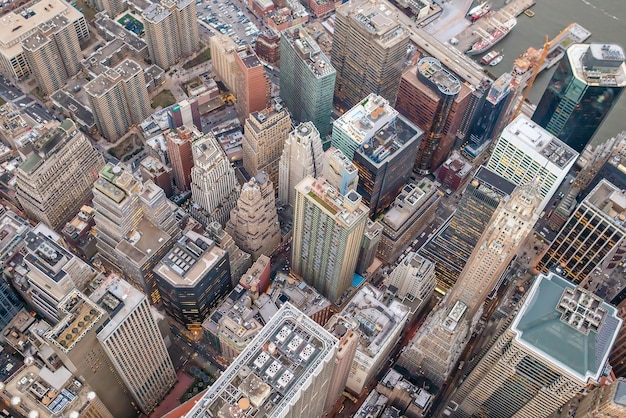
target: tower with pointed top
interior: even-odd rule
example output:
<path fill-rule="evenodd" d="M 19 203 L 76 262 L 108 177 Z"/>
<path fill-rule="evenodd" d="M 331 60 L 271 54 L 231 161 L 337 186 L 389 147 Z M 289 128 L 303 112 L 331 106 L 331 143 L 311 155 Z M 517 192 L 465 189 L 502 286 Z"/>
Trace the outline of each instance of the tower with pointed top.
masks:
<path fill-rule="evenodd" d="M 455 365 L 470 336 L 475 325 L 482 312 L 483 303 L 498 281 L 530 232 L 538 218 L 537 211 L 540 201 L 539 181 L 534 181 L 516 189 L 509 199 L 502 202 L 494 214 L 489 226 L 482 235 L 456 283 L 439 307 L 430 315 L 401 356 L 399 361 L 401 365 L 411 371 L 425 376 L 438 385 L 444 383 Z"/>

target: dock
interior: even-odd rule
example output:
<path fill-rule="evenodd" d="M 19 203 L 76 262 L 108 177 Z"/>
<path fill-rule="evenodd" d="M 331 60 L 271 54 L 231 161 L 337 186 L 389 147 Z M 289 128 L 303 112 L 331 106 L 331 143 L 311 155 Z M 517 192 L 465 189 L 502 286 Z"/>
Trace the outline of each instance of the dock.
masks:
<path fill-rule="evenodd" d="M 481 39 L 481 34 L 489 33 L 497 27 L 499 22 L 503 22 L 513 17 L 517 17 L 527 9 L 536 4 L 536 0 L 512 0 L 499 10 L 490 12 L 485 16 L 475 22 L 456 36 L 455 37 L 459 42 L 455 47 L 463 53 L 469 49 L 473 44 Z"/>

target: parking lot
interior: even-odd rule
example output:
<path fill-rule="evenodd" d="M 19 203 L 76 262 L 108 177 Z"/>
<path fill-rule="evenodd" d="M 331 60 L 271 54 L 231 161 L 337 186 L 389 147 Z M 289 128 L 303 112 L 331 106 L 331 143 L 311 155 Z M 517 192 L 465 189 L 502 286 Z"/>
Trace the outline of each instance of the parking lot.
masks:
<path fill-rule="evenodd" d="M 238 45 L 252 44 L 262 29 L 262 24 L 254 14 L 240 4 L 233 1 L 224 2 L 217 0 L 196 0 L 198 19 L 211 27 L 216 32 L 229 35 Z"/>

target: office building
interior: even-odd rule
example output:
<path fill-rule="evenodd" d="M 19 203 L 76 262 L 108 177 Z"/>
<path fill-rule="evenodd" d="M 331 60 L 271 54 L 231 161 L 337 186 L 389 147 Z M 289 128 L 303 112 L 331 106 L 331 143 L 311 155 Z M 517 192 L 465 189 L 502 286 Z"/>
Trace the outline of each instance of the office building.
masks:
<path fill-rule="evenodd" d="M 357 191 L 363 198 L 364 202 L 370 209 L 370 216 L 373 217 L 378 215 L 392 203 L 411 175 L 423 132 L 391 107 L 383 106 L 381 102 L 368 116 L 372 120 L 380 119 L 384 121 L 387 115 L 387 110 L 393 116 L 384 122 L 376 132 L 371 134 L 366 134 L 364 139 L 354 153 L 353 161 L 359 172 L 359 179 Z M 359 124 L 363 122 L 352 121 Z"/>
<path fill-rule="evenodd" d="M 245 288 L 250 290 L 262 293 L 266 292 L 271 283 L 270 278 L 270 258 L 265 255 L 261 255 L 244 274 L 239 281 L 239 284 Z"/>
<path fill-rule="evenodd" d="M 15 79 L 22 79 L 30 75 L 30 68 L 21 41 L 38 32 L 40 26 L 44 25 L 58 17 L 66 18 L 81 43 L 89 38 L 89 30 L 83 14 L 69 3 L 61 0 L 40 0 L 29 3 L 27 8 L 16 9 L 2 15 L 2 32 L 0 36 L 0 66 L 4 73 Z M 73 36 L 64 34 L 68 39 Z M 58 62 L 55 56 L 53 62 Z"/>
<path fill-rule="evenodd" d="M 575 288 L 573 284 L 554 274 L 538 276 L 526 296 L 525 302 L 520 307 L 512 322 L 490 347 L 458 389 L 449 404 L 452 417 L 468 417 L 476 415 L 493 416 L 514 416 L 522 418 L 547 417 L 588 386 L 598 384 L 604 372 L 610 349 L 614 342 L 621 323 L 615 308 L 582 288 Z"/>
<path fill-rule="evenodd" d="M 245 122 L 244 135 L 242 140 L 243 156 L 243 166 L 249 175 L 254 176 L 258 171 L 263 171 L 269 176 L 269 180 L 275 185 L 279 185 L 279 164 L 284 145 L 292 129 L 290 116 L 286 108 L 276 101 L 271 107 L 251 113 Z"/>
<path fill-rule="evenodd" d="M 231 37 L 225 34 L 218 33 L 210 38 L 211 57 L 212 65 L 212 70 L 215 74 L 235 96 L 238 96 L 236 79 L 241 76 L 239 68 L 235 57 L 238 51 L 245 48 L 239 46 L 233 41 Z"/>
<path fill-rule="evenodd" d="M 377 252 L 383 229 L 383 226 L 378 222 L 374 222 L 368 219 L 367 223 L 361 243 L 359 255 L 355 272 L 360 275 L 362 275 L 366 273 L 368 269 L 373 263 Z"/>
<path fill-rule="evenodd" d="M 556 191 L 575 162 L 579 154 L 566 144 L 530 120 L 524 115 L 520 115 L 505 127 L 496 143 L 490 158 L 486 164 L 486 168 L 518 186 L 529 183 L 534 179 L 538 179 L 540 183 L 540 194 L 542 199 L 539 209 L 539 213 L 543 210 L 552 196 Z"/>
<path fill-rule="evenodd" d="M 427 243 L 419 250 L 419 254 L 435 264 L 437 284 L 437 292 L 444 294 L 453 287 L 477 243 L 493 216 L 500 203 L 510 196 L 516 186 L 498 175 L 481 166 L 467 186 L 453 214 Z"/>
<path fill-rule="evenodd" d="M 312 122 L 319 132 L 320 136 L 324 137 L 330 133 L 330 119 L 332 111 L 336 72 L 328 59 L 307 29 L 300 26 L 290 28 L 281 32 L 280 68 L 281 66 L 280 88 L 281 98 L 293 117 L 295 123 Z"/>
<path fill-rule="evenodd" d="M 626 67 L 624 51 L 620 45 L 592 43 L 593 44 L 574 44 L 569 46 L 557 67 L 531 119 L 579 153 L 583 150 L 595 134 L 601 124 L 618 100 L 626 86 Z"/>
<path fill-rule="evenodd" d="M 58 15 L 48 21 L 40 24 L 37 32 L 22 41 L 22 45 L 29 68 L 43 94 L 48 95 L 61 88 L 65 85 L 67 79 L 77 74 L 81 70 L 80 61 L 82 57 L 78 36 L 72 23 L 66 16 Z"/>
<path fill-rule="evenodd" d="M 26 214 L 31 218 L 44 223 L 54 229 L 62 227 L 91 197 L 91 187 L 98 172 L 104 164 L 103 156 L 94 148 L 86 137 L 79 131 L 71 120 L 66 119 L 60 126 L 35 139 L 32 153 L 28 155 L 16 171 L 16 196 Z"/>
<path fill-rule="evenodd" d="M 358 170 L 351 160 L 340 150 L 331 146 L 324 154 L 324 161 L 322 174 L 330 185 L 336 188 L 340 194 L 344 195 L 353 190 L 356 190 L 359 179 L 358 174 Z"/>
<path fill-rule="evenodd" d="M 224 228 L 233 238 L 239 248 L 251 255 L 253 261 L 257 260 L 261 255 L 269 256 L 277 249 L 281 242 L 281 235 L 276 208 L 273 184 L 262 171 L 243 185 L 236 206 L 231 210 L 229 219 Z"/>
<path fill-rule="evenodd" d="M 165 135 L 169 160 L 173 172 L 175 185 L 180 192 L 190 190 L 191 186 L 191 171 L 194 163 L 192 149 L 192 142 L 203 135 L 198 130 L 191 126 L 183 126 L 173 130 Z"/>
<path fill-rule="evenodd" d="M 464 185 L 469 178 L 474 168 L 471 163 L 464 158 L 458 151 L 454 150 L 443 164 L 439 168 L 436 173 L 436 179 L 440 182 L 442 187 L 450 191 L 456 191 Z"/>
<path fill-rule="evenodd" d="M 179 102 L 168 109 L 168 115 L 172 129 L 176 128 L 180 128 L 184 126 L 194 126 L 199 130 L 203 129 L 199 107 L 200 106 L 198 97 L 190 97 L 192 98 L 185 99 Z M 192 93 L 193 89 L 190 89 L 190 96 Z M 215 92 L 219 95 L 219 89 Z M 204 86 L 199 87 L 204 89 Z M 213 96 L 208 98 L 214 98 Z"/>
<path fill-rule="evenodd" d="M 267 108 L 271 97 L 271 84 L 262 64 L 252 49 L 248 48 L 235 54 L 235 62 L 238 69 L 235 81 L 235 90 L 237 99 L 236 108 L 241 120 L 246 120 L 253 112 L 260 112 Z"/>
<path fill-rule="evenodd" d="M 316 180 L 309 176 L 296 186 L 296 199 L 294 210 L 292 249 L 292 271 L 335 303 L 351 285 L 358 257 L 361 241 L 367 221 L 368 209 L 361 201 L 361 197 L 356 191 L 351 191 L 345 196 L 338 194 L 336 190 L 322 179 Z"/>
<path fill-rule="evenodd" d="M 196 3 L 192 0 L 166 0 L 159 3 L 154 3 L 148 6 L 142 13 L 146 40 L 148 44 L 149 54 L 153 63 L 166 70 L 183 57 L 191 56 L 197 49 L 199 44 L 199 36 L 196 12 Z"/>
<path fill-rule="evenodd" d="M 335 356 L 333 368 L 333 374 L 324 410 L 329 411 L 336 403 L 345 389 L 353 364 L 357 349 L 360 345 L 361 333 L 359 329 L 360 325 L 356 318 L 343 316 L 335 313 L 325 325 L 325 329 L 331 333 L 339 342 L 336 356 Z"/>
<path fill-rule="evenodd" d="M 210 310 L 231 288 L 230 270 L 227 253 L 215 245 L 213 241 L 193 231 L 188 231 L 160 261 L 154 269 L 156 279 L 163 303 L 168 314 L 190 329 L 199 329 Z"/>
<path fill-rule="evenodd" d="M 131 126 L 141 124 L 152 112 L 144 72 L 140 65 L 128 57 L 114 68 L 109 68 L 85 85 L 85 89 L 96 120 L 96 124 L 101 135 L 113 143 L 127 133 Z"/>
<path fill-rule="evenodd" d="M 333 374 L 333 365 L 338 343 L 336 338 L 289 303 L 285 303 L 282 307 L 211 387 L 205 392 L 188 413 L 186 417 L 193 418 L 206 415 L 214 416 L 223 415 L 253 416 L 263 414 L 271 418 L 277 417 L 294 418 L 304 416 L 314 418 L 323 416 L 325 403 Z"/>
<path fill-rule="evenodd" d="M 566 413 L 575 418 L 610 418 L 619 417 L 626 414 L 626 379 L 620 378 L 608 384 L 601 385 L 590 389 L 589 393 L 586 393 L 584 397 L 576 397 L 563 407 L 559 416 L 555 414 L 555 418 Z"/>
<path fill-rule="evenodd" d="M 558 273 L 575 283 L 586 283 L 593 278 L 594 269 L 601 270 L 604 266 L 612 269 L 623 263 L 625 253 L 619 248 L 623 245 L 626 234 L 626 224 L 622 218 L 626 218 L 626 192 L 603 179 L 582 201 L 550 245 L 538 264 L 537 268 L 545 273 L 552 269 L 559 268 Z"/>
<path fill-rule="evenodd" d="M 59 321 L 53 328 L 46 325 L 30 326 L 36 330 L 31 331 L 29 337 L 39 349 L 38 357 L 42 359 L 48 370 L 44 375 L 49 373 L 58 378 L 67 374 L 63 369 L 71 371 L 91 387 L 114 417 L 129 417 L 138 415 L 135 401 L 122 377 L 119 369 L 114 367 L 115 359 L 111 358 L 99 341 L 98 334 L 110 318 L 106 310 L 84 294 L 75 290 L 65 296 L 58 304 Z M 58 393 L 66 395 L 58 400 L 57 408 L 72 397 L 60 390 Z M 136 354 L 129 351 L 122 354 L 128 358 L 134 358 Z M 128 338 L 137 339 L 137 334 L 128 331 Z M 128 361 L 127 367 L 136 367 Z"/>
<path fill-rule="evenodd" d="M 401 365 L 410 371 L 424 376 L 440 387 L 445 383 L 456 364 L 471 335 L 482 312 L 482 307 L 487 297 L 494 288 L 499 285 L 503 274 L 529 234 L 538 218 L 536 211 L 540 200 L 537 181 L 528 185 L 517 188 L 508 201 L 500 205 L 493 216 L 492 221 L 480 238 L 458 280 L 447 295 L 443 303 L 429 315 L 408 346 L 401 355 Z"/>
<path fill-rule="evenodd" d="M 420 182 L 406 184 L 388 211 L 380 222 L 384 226 L 378 249 L 378 255 L 389 264 L 394 263 L 398 257 L 417 236 L 423 230 L 435 219 L 437 207 L 441 198 L 438 192 L 438 184 L 424 177 Z"/>
<path fill-rule="evenodd" d="M 265 32 L 261 32 L 256 39 L 255 48 L 256 53 L 259 58 L 268 63 L 274 65 L 274 64 L 278 65 L 280 62 L 281 44 L 280 46 L 281 37 L 270 31 Z"/>
<path fill-rule="evenodd" d="M 458 77 L 451 72 L 433 57 L 423 57 L 417 65 L 406 70 L 403 75 L 400 84 L 396 108 L 412 122 L 424 131 L 424 135 L 415 164 L 415 169 L 421 173 L 431 173 L 448 157 L 456 138 L 456 134 L 470 98 L 470 89 L 461 83 Z"/>
<path fill-rule="evenodd" d="M 166 197 L 164 191 L 150 180 L 144 182 L 142 190 L 140 194 L 140 200 L 144 218 L 174 239 L 178 239 L 182 233 L 174 214 L 179 208 Z"/>
<path fill-rule="evenodd" d="M 409 252 L 398 264 L 389 275 L 385 282 L 387 289 L 405 305 L 410 308 L 410 318 L 414 318 L 416 313 L 422 309 L 433 293 L 436 285 L 435 274 L 435 263 L 429 261 L 417 253 L 413 252 Z"/>
<path fill-rule="evenodd" d="M 409 308 L 396 300 L 384 301 L 384 292 L 367 284 L 358 291 L 341 312 L 341 316 L 355 319 L 359 325 L 360 339 L 349 375 L 345 387 L 352 393 L 358 395 L 368 383 L 388 360 L 391 351 L 397 342 L 408 318 Z"/>
<path fill-rule="evenodd" d="M 191 188 L 193 202 L 198 206 L 198 210 L 191 213 L 204 227 L 214 220 L 224 225 L 228 219 L 231 210 L 235 207 L 239 192 L 239 187 L 234 170 L 221 147 L 213 134 L 209 133 L 198 139 L 192 145 L 192 150 L 194 161 L 191 177 L 192 181 Z"/>
<path fill-rule="evenodd" d="M 211 239 L 216 242 L 219 247 L 228 253 L 228 257 L 230 266 L 231 278 L 231 283 L 233 287 L 238 283 L 243 274 L 250 268 L 252 263 L 250 255 L 239 248 L 234 241 L 231 235 L 224 230 L 219 222 L 212 222 L 207 226 L 207 231 Z"/>
<path fill-rule="evenodd" d="M 24 237 L 31 229 L 30 223 L 25 219 L 19 216 L 11 210 L 6 210 L 0 216 L 0 269 L 4 269 L 10 259 L 22 249 L 25 245 Z"/>
<path fill-rule="evenodd" d="M 121 377 L 140 410 L 147 415 L 158 405 L 176 381 L 176 374 L 162 337 L 152 312 L 146 296 L 122 279 L 111 277 L 100 285 L 91 296 L 109 315 L 109 320 L 97 332 L 97 338 L 114 367 Z"/>
<path fill-rule="evenodd" d="M 23 307 L 23 303 L 18 295 L 9 282 L 3 276 L 0 280 L 0 329 L 4 329 Z"/>
<path fill-rule="evenodd" d="M 336 9 L 336 13 L 331 56 L 331 62 L 337 73 L 335 87 L 335 99 L 343 109 L 350 109 L 370 93 L 381 96 L 391 103 L 395 103 L 409 40 L 409 31 L 400 23 L 399 12 L 393 5 L 383 0 L 370 1 L 360 0 L 345 3 Z"/>
<path fill-rule="evenodd" d="M 142 178 L 145 182 L 152 181 L 157 186 L 162 189 L 166 197 L 171 197 L 173 193 L 172 186 L 173 181 L 172 172 L 172 168 L 166 165 L 160 160 L 151 155 L 149 155 L 140 161 L 139 170 Z"/>
<path fill-rule="evenodd" d="M 318 130 L 312 122 L 304 122 L 297 125 L 290 133 L 285 143 L 279 163 L 278 201 L 283 204 L 288 205 L 293 205 L 295 198 L 295 186 L 307 176 L 317 177 L 324 172 L 324 158 L 322 144 Z"/>

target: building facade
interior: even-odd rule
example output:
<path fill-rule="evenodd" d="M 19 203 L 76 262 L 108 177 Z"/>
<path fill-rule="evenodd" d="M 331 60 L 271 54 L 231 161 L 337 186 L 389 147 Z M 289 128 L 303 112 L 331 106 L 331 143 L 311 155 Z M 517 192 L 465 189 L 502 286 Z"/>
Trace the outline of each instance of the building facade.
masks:
<path fill-rule="evenodd" d="M 235 90 L 237 99 L 236 108 L 241 120 L 246 120 L 253 112 L 260 112 L 267 108 L 269 104 L 271 96 L 271 85 L 263 65 L 251 48 L 248 48 L 235 54 L 235 62 L 238 69 L 235 81 Z"/>
<path fill-rule="evenodd" d="M 194 162 L 192 150 L 192 142 L 196 139 L 201 137 L 202 135 L 195 127 L 183 126 L 166 134 L 166 141 L 169 160 L 171 165 L 174 177 L 174 183 L 179 191 L 186 191 L 191 189 L 191 173 Z"/>
<path fill-rule="evenodd" d="M 341 150 L 333 147 L 330 147 L 324 154 L 324 158 L 323 175 L 329 184 L 336 188 L 343 196 L 352 190 L 356 190 L 359 180 L 357 167 L 354 164 Z"/>

